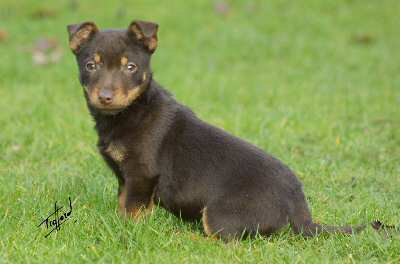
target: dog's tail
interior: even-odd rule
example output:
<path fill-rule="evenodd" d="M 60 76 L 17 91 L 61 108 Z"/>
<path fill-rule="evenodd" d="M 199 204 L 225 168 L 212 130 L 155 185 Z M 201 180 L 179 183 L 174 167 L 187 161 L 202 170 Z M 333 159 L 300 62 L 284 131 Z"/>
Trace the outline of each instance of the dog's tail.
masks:
<path fill-rule="evenodd" d="M 363 224 L 354 226 L 336 226 L 326 225 L 320 224 L 313 222 L 310 212 L 307 207 L 302 208 L 298 208 L 297 213 L 294 214 L 290 222 L 293 229 L 295 233 L 300 234 L 306 237 L 310 237 L 318 235 L 322 233 L 335 234 L 344 234 L 349 235 L 357 233 L 365 229 L 369 224 Z M 394 229 L 395 227 L 390 225 L 386 225 L 379 221 L 380 220 L 376 220 L 370 223 L 374 230 L 381 230 Z"/>
<path fill-rule="evenodd" d="M 341 234 L 345 234 L 349 235 L 352 234 L 357 233 L 363 230 L 367 227 L 367 225 L 347 226 L 336 226 L 326 225 L 315 223 L 311 221 L 307 222 L 299 223 L 294 224 L 294 222 L 292 225 L 294 232 L 302 235 L 306 237 L 310 237 L 318 235 L 322 233 L 326 233 L 330 234 L 332 233 Z"/>

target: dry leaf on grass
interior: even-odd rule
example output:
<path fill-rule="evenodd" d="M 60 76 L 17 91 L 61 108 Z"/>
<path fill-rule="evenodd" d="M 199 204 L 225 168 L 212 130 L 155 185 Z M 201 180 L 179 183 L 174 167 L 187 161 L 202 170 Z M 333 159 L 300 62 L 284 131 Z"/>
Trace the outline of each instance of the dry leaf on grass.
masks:
<path fill-rule="evenodd" d="M 1 42 L 5 41 L 8 37 L 8 32 L 2 29 L 0 29 L 0 42 Z"/>
<path fill-rule="evenodd" d="M 14 152 L 19 152 L 17 151 L 21 150 L 21 145 L 17 144 L 15 144 L 11 146 L 11 150 Z"/>
<path fill-rule="evenodd" d="M 358 34 L 353 36 L 352 38 L 352 42 L 358 44 L 367 45 L 371 44 L 375 41 L 375 37 L 369 34 L 365 33 L 363 34 Z"/>
<path fill-rule="evenodd" d="M 216 1 L 214 5 L 214 9 L 217 14 L 225 16 L 230 12 L 230 5 L 225 1 Z"/>
<path fill-rule="evenodd" d="M 52 63 L 57 63 L 62 57 L 63 53 L 58 41 L 54 38 L 41 38 L 36 41 L 36 42 L 32 50 L 32 59 L 34 64 L 37 65 L 46 65 Z"/>
<path fill-rule="evenodd" d="M 55 17 L 57 14 L 55 10 L 43 8 L 35 11 L 31 14 L 31 17 L 34 19 L 42 19 Z"/>

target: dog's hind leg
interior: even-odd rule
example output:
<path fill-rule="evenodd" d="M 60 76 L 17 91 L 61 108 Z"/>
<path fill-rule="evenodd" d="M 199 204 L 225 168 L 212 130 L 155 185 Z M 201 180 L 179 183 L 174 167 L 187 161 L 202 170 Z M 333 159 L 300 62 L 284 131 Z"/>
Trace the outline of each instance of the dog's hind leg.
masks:
<path fill-rule="evenodd" d="M 226 197 L 208 204 L 202 211 L 202 220 L 204 231 L 208 236 L 220 238 L 226 241 L 234 239 L 239 239 L 249 235 L 254 235 L 258 233 L 265 235 L 271 234 L 288 224 L 287 218 L 286 214 L 282 214 L 280 210 L 271 204 L 267 205 L 263 204 L 236 196 L 233 198 Z"/>

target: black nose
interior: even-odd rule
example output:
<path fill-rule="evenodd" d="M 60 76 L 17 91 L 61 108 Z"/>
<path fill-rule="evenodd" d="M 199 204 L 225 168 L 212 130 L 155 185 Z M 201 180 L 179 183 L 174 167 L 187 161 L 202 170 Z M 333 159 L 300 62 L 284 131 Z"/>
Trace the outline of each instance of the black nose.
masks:
<path fill-rule="evenodd" d="M 99 92 L 99 96 L 98 97 L 100 102 L 105 105 L 111 104 L 113 100 L 113 95 L 112 91 L 107 89 L 104 89 Z"/>

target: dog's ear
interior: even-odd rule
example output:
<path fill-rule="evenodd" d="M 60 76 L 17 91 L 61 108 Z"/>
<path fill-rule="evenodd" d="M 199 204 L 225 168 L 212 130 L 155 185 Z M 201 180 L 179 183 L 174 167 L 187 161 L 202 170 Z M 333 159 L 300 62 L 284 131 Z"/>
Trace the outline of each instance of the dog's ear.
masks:
<path fill-rule="evenodd" d="M 152 53 L 156 50 L 157 46 L 157 38 L 158 24 L 151 22 L 150 22 L 135 20 L 129 25 L 128 30 L 128 34 L 132 37 L 138 42 L 142 44 L 150 53 Z"/>
<path fill-rule="evenodd" d="M 76 54 L 79 52 L 79 48 L 86 42 L 94 36 L 94 34 L 98 32 L 98 29 L 96 25 L 92 22 L 85 22 L 78 24 L 68 25 L 67 28 L 69 35 L 69 45 L 72 51 Z"/>

